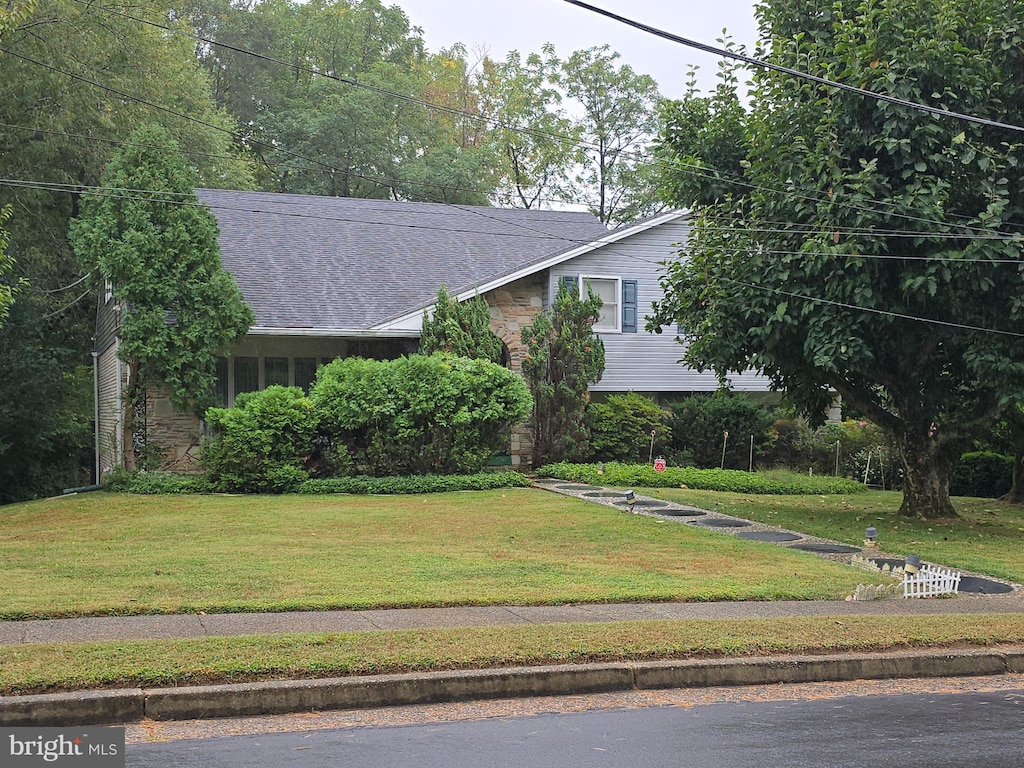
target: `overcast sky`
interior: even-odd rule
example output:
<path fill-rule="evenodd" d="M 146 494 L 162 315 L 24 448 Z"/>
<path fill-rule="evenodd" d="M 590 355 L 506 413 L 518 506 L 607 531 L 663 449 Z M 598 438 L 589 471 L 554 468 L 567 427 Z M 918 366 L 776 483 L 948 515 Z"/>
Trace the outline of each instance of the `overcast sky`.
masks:
<path fill-rule="evenodd" d="M 458 42 L 464 43 L 470 53 L 484 51 L 492 58 L 501 59 L 510 49 L 524 53 L 537 52 L 545 42 L 554 43 L 559 58 L 565 58 L 574 51 L 608 43 L 635 71 L 655 77 L 664 96 L 675 98 L 683 96 L 688 64 L 700 66 L 699 83 L 703 91 L 713 86 L 718 60 L 715 56 L 659 38 L 559 0 L 386 0 L 387 4 L 398 5 L 405 11 L 412 24 L 422 28 L 427 47 L 434 52 Z M 757 31 L 753 13 L 754 0 L 587 0 L 593 5 L 646 24 L 698 42 L 714 46 L 725 28 L 735 43 L 747 45 L 747 53 L 752 53 Z"/>

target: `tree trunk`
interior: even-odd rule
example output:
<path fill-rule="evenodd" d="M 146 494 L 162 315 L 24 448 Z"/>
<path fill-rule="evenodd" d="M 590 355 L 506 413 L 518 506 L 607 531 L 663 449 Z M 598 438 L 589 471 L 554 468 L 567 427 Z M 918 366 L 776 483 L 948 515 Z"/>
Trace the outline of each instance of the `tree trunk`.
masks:
<path fill-rule="evenodd" d="M 950 500 L 949 489 L 951 477 L 962 452 L 963 441 L 956 439 L 939 439 L 931 435 L 923 436 L 905 434 L 896 436 L 902 457 L 904 470 L 903 490 L 904 496 L 899 512 L 904 516 L 930 519 L 959 517 Z"/>
<path fill-rule="evenodd" d="M 1011 488 L 1000 500 L 1008 503 L 1019 504 L 1024 503 L 1024 451 L 1018 449 L 1015 453 L 1012 472 L 1012 483 Z"/>

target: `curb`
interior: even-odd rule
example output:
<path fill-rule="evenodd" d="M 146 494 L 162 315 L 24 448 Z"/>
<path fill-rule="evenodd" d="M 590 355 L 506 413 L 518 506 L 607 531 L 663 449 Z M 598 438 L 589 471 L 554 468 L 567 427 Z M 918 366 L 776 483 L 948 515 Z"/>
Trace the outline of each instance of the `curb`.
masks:
<path fill-rule="evenodd" d="M 144 719 L 177 720 L 280 714 L 337 709 L 356 709 L 486 699 L 568 695 L 633 690 L 936 677 L 998 675 L 1024 672 L 1024 647 L 997 651 L 975 650 L 845 654 L 830 656 L 803 656 L 568 665 L 436 672 L 150 689 L 133 688 L 35 695 L 0 697 L 0 727 L 34 727 L 129 723 Z"/>

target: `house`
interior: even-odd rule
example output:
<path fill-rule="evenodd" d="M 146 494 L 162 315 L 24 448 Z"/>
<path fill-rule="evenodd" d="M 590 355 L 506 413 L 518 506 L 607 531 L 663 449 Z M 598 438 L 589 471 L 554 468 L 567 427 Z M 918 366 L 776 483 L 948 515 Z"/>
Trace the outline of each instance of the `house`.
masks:
<path fill-rule="evenodd" d="M 658 335 L 644 330 L 644 314 L 659 297 L 659 262 L 671 257 L 690 229 L 685 213 L 671 212 L 610 231 L 589 213 L 490 208 L 440 204 L 202 189 L 196 193 L 218 219 L 223 263 L 255 312 L 255 322 L 245 339 L 218 365 L 218 401 L 230 405 L 237 394 L 278 384 L 309 388 L 319 365 L 337 357 L 358 355 L 385 359 L 416 351 L 424 311 L 429 311 L 441 284 L 460 300 L 481 294 L 490 306 L 493 328 L 505 344 L 510 365 L 518 371 L 524 354 L 520 331 L 550 305 L 561 281 L 583 291 L 588 285 L 605 300 L 601 319 L 595 327 L 606 346 L 606 370 L 593 392 L 635 391 L 658 395 L 717 390 L 716 376 L 683 367 L 673 327 Z M 99 465 L 102 472 L 117 464 L 122 453 L 117 426 L 124 365 L 117 359 L 117 307 L 109 289 L 100 298 L 96 339 Z M 135 443 L 157 451 L 169 465 L 193 463 L 203 428 L 192 413 L 178 411 L 158 392 L 148 394 Z M 767 380 L 750 372 L 731 379 L 734 390 L 767 392 Z M 525 461 L 530 453 L 525 433 L 513 437 L 513 464 Z"/>

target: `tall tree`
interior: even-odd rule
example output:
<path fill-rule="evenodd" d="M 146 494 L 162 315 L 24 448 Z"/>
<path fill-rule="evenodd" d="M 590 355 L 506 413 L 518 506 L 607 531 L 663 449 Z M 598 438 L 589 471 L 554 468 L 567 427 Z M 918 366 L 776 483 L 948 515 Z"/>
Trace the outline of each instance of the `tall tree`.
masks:
<path fill-rule="evenodd" d="M 711 96 L 700 96 L 696 86 L 696 68 L 691 69 L 687 92 L 682 100 L 664 100 L 660 106 L 660 132 L 653 153 L 659 161 L 658 172 L 661 196 L 674 205 L 688 208 L 711 205 L 727 198 L 745 195 L 747 190 L 743 182 L 745 161 L 750 150 L 746 132 L 746 112 L 737 92 L 737 68 L 727 63 L 720 66 L 718 84 Z"/>
<path fill-rule="evenodd" d="M 264 165 L 260 180 L 264 187 L 278 191 L 337 196 L 486 204 L 493 186 L 489 144 L 481 138 L 481 123 L 466 117 L 477 112 L 477 96 L 460 46 L 428 55 L 418 30 L 412 28 L 402 9 L 374 0 L 317 0 L 309 3 L 286 0 L 268 0 L 248 6 L 216 0 L 196 0 L 184 14 L 215 44 L 199 46 L 198 56 L 213 78 L 218 102 L 235 115 Z"/>
<path fill-rule="evenodd" d="M 589 401 L 589 385 L 598 382 L 603 374 L 605 363 L 604 344 L 592 328 L 599 318 L 602 300 L 590 290 L 585 300 L 561 283 L 551 311 L 541 313 L 532 325 L 523 328 L 521 337 L 528 350 L 522 364 L 522 371 L 534 400 L 531 422 L 533 437 L 533 463 L 538 467 L 553 461 L 584 458 L 588 452 L 588 432 L 585 420 L 586 407 Z"/>
<path fill-rule="evenodd" d="M 1024 394 L 1024 263 L 1019 232 L 1024 222 L 1024 171 L 1018 133 L 927 113 L 790 76 L 763 71 L 755 76 L 752 111 L 746 122 L 746 195 L 703 208 L 683 257 L 666 265 L 665 295 L 648 324 L 653 331 L 663 323 L 681 323 L 688 363 L 722 374 L 751 367 L 760 369 L 814 420 L 821 420 L 834 391 L 890 434 L 901 450 L 905 470 L 902 515 L 936 518 L 956 515 L 948 494 L 951 471 L 973 435 Z M 773 0 L 758 7 L 766 52 L 772 61 L 898 98 L 1003 122 L 1017 122 L 1024 113 L 1024 54 L 1017 35 L 1024 18 L 1024 3 L 983 0 L 966 4 L 948 0 L 806 3 L 801 0 Z M 674 145 L 668 136 L 661 147 L 671 156 Z M 677 154 L 686 158 L 691 147 L 683 141 Z"/>
<path fill-rule="evenodd" d="M 656 179 L 648 149 L 657 132 L 657 118 L 659 95 L 656 82 L 650 76 L 636 73 L 629 65 L 618 65 L 619 55 L 604 45 L 573 53 L 562 65 L 560 83 L 569 97 L 582 107 L 581 130 L 586 159 L 577 176 L 577 194 L 603 223 L 620 223 L 640 218 L 655 212 L 661 205 L 656 192 Z"/>
<path fill-rule="evenodd" d="M 581 129 L 561 108 L 562 97 L 556 86 L 561 66 L 553 47 L 548 43 L 540 52 L 523 57 L 516 51 L 511 51 L 503 62 L 485 60 L 481 77 L 482 111 L 493 121 L 489 139 L 494 146 L 500 176 L 501 204 L 528 209 L 542 207 L 547 198 L 567 191 L 573 167 L 584 160 L 578 145 Z"/>
<path fill-rule="evenodd" d="M 102 175 L 103 187 L 132 191 L 127 195 L 86 198 L 81 217 L 72 223 L 71 238 L 78 255 L 112 281 L 114 296 L 122 305 L 120 358 L 128 364 L 128 380 L 124 392 L 124 446 L 132 446 L 134 408 L 147 384 L 166 385 L 175 404 L 193 407 L 214 389 L 216 358 L 244 336 L 254 318 L 230 275 L 221 267 L 216 220 L 194 195 L 195 175 L 179 156 L 154 148 L 174 146 L 169 133 L 158 126 L 144 126 L 132 134 L 131 142 L 113 158 Z M 126 451 L 125 468 L 134 469 L 133 451 Z"/>
<path fill-rule="evenodd" d="M 252 163 L 232 146 L 234 124 L 210 99 L 210 84 L 193 56 L 193 42 L 115 13 L 121 11 L 168 25 L 169 5 L 159 0 L 92 4 L 61 0 L 37 0 L 31 13 L 3 31 L 2 77 L 0 83 L 3 124 L 0 128 L 0 177 L 9 180 L 0 186 L 0 207 L 11 205 L 8 253 L 16 262 L 6 281 L 26 283 L 0 336 L 5 359 L 31 376 L 37 388 L 27 392 L 18 375 L 0 376 L 0 401 L 35 410 L 36 424 L 54 425 L 82 406 L 81 418 L 87 425 L 93 408 L 67 382 L 80 380 L 76 367 L 91 366 L 90 352 L 95 320 L 95 275 L 78 259 L 68 240 L 68 221 L 78 214 L 84 188 L 98 185 L 104 164 L 137 124 L 148 121 L 162 123 L 186 150 L 189 163 L 197 169 L 201 185 L 244 189 L 252 185 Z M 44 484 L 33 490 L 25 483 L 18 484 L 27 497 L 78 484 L 77 452 L 92 445 L 88 434 L 73 433 L 85 443 L 71 442 L 71 431 L 54 440 L 49 426 L 17 434 L 19 444 L 0 460 L 21 479 L 39 477 Z M 32 464 L 46 460 L 51 468 L 69 466 L 67 461 L 57 461 L 51 449 L 62 449 L 76 461 L 62 479 L 41 478 Z M 35 365 L 45 359 L 45 374 Z"/>

